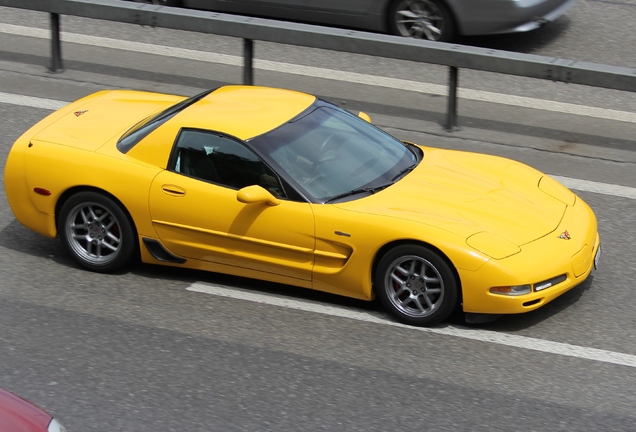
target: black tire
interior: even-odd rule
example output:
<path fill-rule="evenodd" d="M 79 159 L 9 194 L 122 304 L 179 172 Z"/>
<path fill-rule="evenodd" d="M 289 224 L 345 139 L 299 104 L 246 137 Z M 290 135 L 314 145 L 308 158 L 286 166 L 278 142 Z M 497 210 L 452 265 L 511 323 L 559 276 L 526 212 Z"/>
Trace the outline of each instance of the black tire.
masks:
<path fill-rule="evenodd" d="M 441 0 L 395 0 L 391 5 L 389 9 L 389 30 L 394 35 L 446 42 L 453 40 L 456 35 L 456 25 L 452 14 L 446 4 Z"/>
<path fill-rule="evenodd" d="M 417 245 L 402 245 L 391 250 L 382 257 L 377 267 L 374 277 L 374 290 L 384 307 L 402 322 L 412 325 L 421 326 L 435 325 L 448 317 L 456 307 L 458 298 L 458 285 L 455 275 L 448 263 L 437 253 L 423 246 Z"/>
<path fill-rule="evenodd" d="M 180 0 L 153 0 L 153 3 L 156 4 L 167 6 L 177 7 L 181 7 L 182 5 L 182 1 Z"/>
<path fill-rule="evenodd" d="M 131 1 L 142 3 L 147 3 L 161 5 L 165 6 L 180 7 L 182 6 L 182 0 L 133 0 Z"/>
<path fill-rule="evenodd" d="M 77 263 L 86 269 L 97 272 L 106 273 L 116 271 L 130 262 L 136 249 L 136 235 L 129 217 L 119 204 L 109 197 L 97 192 L 85 191 L 73 195 L 62 205 L 57 222 L 57 227 L 60 238 L 64 247 Z"/>

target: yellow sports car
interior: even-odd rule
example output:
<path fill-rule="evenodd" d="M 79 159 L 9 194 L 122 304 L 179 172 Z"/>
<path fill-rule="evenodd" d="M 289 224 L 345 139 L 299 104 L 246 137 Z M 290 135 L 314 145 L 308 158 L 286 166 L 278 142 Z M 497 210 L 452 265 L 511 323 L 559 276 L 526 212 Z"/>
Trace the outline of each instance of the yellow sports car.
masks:
<path fill-rule="evenodd" d="M 121 90 L 97 92 L 56 111 L 28 130 L 12 147 L 5 168 L 5 190 L 15 217 L 25 226 L 50 238 L 59 236 L 65 248 L 80 266 L 97 272 L 111 272 L 140 257 L 142 262 L 212 271 L 283 283 L 368 300 L 378 297 L 387 310 L 405 323 L 429 326 L 447 318 L 459 305 L 469 317 L 527 312 L 540 307 L 585 280 L 601 256 L 595 215 L 585 202 L 553 179 L 521 163 L 493 156 L 429 148 L 397 140 L 371 124 L 366 114 L 355 115 L 312 95 L 280 89 L 243 86 L 226 86 L 191 97 Z"/>

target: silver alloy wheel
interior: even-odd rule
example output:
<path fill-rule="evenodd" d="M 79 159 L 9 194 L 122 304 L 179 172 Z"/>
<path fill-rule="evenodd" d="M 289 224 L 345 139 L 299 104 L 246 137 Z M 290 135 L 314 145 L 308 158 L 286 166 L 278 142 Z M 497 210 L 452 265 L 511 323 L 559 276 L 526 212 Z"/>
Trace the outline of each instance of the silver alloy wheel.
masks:
<path fill-rule="evenodd" d="M 69 212 L 65 221 L 65 234 L 67 243 L 77 258 L 91 265 L 106 265 L 117 259 L 122 247 L 122 231 L 120 223 L 112 212 L 102 205 L 95 202 L 83 202 L 74 206 Z"/>
<path fill-rule="evenodd" d="M 444 32 L 444 28 L 446 24 L 443 13 L 439 6 L 434 2 L 429 0 L 407 0 L 399 2 L 394 15 L 396 30 L 403 36 L 436 41 L 442 39 Z"/>
<path fill-rule="evenodd" d="M 444 281 L 438 269 L 429 261 L 419 256 L 413 255 L 405 255 L 395 260 L 388 266 L 388 270 L 385 274 L 384 287 L 388 299 L 396 309 L 405 315 L 414 318 L 426 317 L 436 312 L 445 299 Z"/>

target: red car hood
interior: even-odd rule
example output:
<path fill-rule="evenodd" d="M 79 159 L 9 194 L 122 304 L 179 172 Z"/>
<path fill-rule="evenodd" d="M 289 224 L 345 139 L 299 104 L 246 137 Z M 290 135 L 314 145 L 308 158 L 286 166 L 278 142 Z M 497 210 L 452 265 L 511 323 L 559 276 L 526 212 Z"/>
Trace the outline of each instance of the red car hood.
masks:
<path fill-rule="evenodd" d="M 13 432 L 45 432 L 52 418 L 50 414 L 33 404 L 21 398 L 6 390 L 0 388 L 0 431 Z"/>

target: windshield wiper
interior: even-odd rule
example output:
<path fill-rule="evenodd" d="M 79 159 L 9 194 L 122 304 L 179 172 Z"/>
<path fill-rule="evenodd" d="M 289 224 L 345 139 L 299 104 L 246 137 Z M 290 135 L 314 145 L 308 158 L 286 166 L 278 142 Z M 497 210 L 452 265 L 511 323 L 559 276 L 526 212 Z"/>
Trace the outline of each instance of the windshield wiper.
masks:
<path fill-rule="evenodd" d="M 412 165 L 400 171 L 397 175 L 393 177 L 389 183 L 378 186 L 357 188 L 334 196 L 325 201 L 325 203 L 329 203 L 346 197 L 360 194 L 364 193 L 373 194 L 394 184 L 396 181 L 405 176 L 414 169 L 418 164 L 417 162 Z"/>
<path fill-rule="evenodd" d="M 391 179 L 391 183 L 393 183 L 402 178 L 412 171 L 418 164 L 417 162 L 412 165 L 404 169 Z"/>
<path fill-rule="evenodd" d="M 329 203 L 346 197 L 360 194 L 364 193 L 373 194 L 391 185 L 392 183 L 387 184 L 373 187 L 366 187 L 358 188 L 336 195 L 332 197 L 325 201 L 325 203 Z"/>

